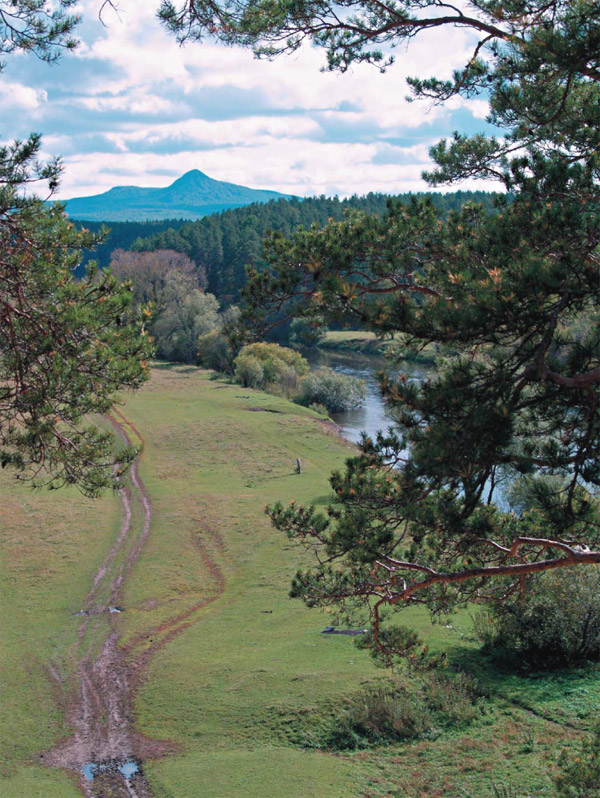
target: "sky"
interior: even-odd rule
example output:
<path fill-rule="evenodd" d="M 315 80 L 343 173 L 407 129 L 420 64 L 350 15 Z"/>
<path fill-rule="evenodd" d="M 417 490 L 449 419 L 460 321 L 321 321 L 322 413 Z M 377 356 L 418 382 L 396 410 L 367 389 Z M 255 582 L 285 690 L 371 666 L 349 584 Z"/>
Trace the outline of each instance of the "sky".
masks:
<path fill-rule="evenodd" d="M 397 61 L 384 75 L 369 65 L 358 65 L 344 75 L 319 71 L 325 61 L 323 51 L 309 45 L 293 56 L 281 56 L 272 62 L 255 59 L 250 51 L 205 41 L 180 47 L 155 19 L 157 0 L 120 0 L 118 16 L 108 7 L 99 21 L 100 0 L 83 0 L 78 10 L 84 18 L 78 30 L 81 46 L 50 66 L 27 54 L 8 55 L 0 81 L 0 141 L 24 137 L 31 131 L 42 132 L 44 155 L 61 155 L 65 168 L 58 197 L 63 199 L 100 193 L 116 185 L 166 186 L 190 169 L 199 169 L 215 179 L 302 196 L 363 194 L 373 191 L 393 194 L 427 189 L 420 172 L 430 166 L 428 147 L 457 129 L 466 134 L 491 130 L 485 121 L 488 106 L 483 99 L 467 100 L 456 98 L 441 107 L 422 101 L 407 103 L 406 75 L 450 77 L 452 69 L 464 64 L 471 53 L 472 35 L 459 29 L 434 31 L 395 52 Z M 461 184 L 460 188 L 487 187 L 473 182 Z"/>

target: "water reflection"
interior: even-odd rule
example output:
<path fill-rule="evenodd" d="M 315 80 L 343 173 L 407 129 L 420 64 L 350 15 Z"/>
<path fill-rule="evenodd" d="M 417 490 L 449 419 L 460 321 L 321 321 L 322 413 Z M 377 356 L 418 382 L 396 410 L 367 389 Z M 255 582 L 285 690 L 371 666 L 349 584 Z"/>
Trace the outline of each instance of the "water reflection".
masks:
<path fill-rule="evenodd" d="M 356 377 L 366 381 L 367 393 L 365 404 L 360 408 L 342 413 L 333 414 L 332 419 L 339 425 L 342 436 L 355 444 L 360 441 L 362 432 L 366 432 L 369 436 L 374 436 L 380 430 L 387 430 L 393 422 L 381 396 L 377 375 L 378 371 L 385 370 L 393 374 L 407 373 L 409 380 L 423 380 L 431 370 L 424 366 L 407 362 L 392 369 L 389 362 L 382 357 L 363 355 L 358 353 L 346 354 L 332 353 L 314 349 L 305 355 L 313 367 L 328 367 L 339 373 Z"/>
<path fill-rule="evenodd" d="M 92 781 L 102 772 L 119 772 L 127 781 L 135 774 L 139 772 L 139 764 L 133 759 L 120 760 L 116 759 L 97 763 L 90 762 L 83 765 L 82 772 L 86 779 Z"/>
<path fill-rule="evenodd" d="M 403 373 L 408 375 L 409 380 L 422 381 L 431 374 L 432 368 L 418 364 L 404 362 L 394 368 L 385 358 L 357 353 L 345 354 L 333 353 L 317 350 L 311 350 L 304 353 L 312 367 L 328 367 L 337 372 L 357 377 L 364 380 L 367 386 L 367 395 L 365 405 L 355 410 L 332 415 L 332 419 L 340 426 L 341 436 L 354 443 L 359 443 L 363 431 L 373 438 L 379 430 L 387 430 L 394 423 L 381 396 L 377 375 L 378 371 L 385 370 L 393 376 Z M 494 486 L 490 499 L 495 502 L 501 510 L 506 511 L 512 509 L 506 497 L 506 477 Z M 484 497 L 492 486 L 487 482 Z"/>

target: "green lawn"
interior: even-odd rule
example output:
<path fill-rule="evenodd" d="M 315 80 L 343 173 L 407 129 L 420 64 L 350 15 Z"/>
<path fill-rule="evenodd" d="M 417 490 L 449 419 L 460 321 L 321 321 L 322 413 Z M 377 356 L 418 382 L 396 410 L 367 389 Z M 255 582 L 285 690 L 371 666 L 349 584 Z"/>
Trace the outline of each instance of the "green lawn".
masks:
<path fill-rule="evenodd" d="M 334 716 L 353 692 L 390 676 L 374 667 L 367 654 L 354 648 L 351 638 L 322 636 L 329 617 L 286 598 L 290 578 L 301 560 L 301 553 L 271 528 L 262 508 L 270 501 L 326 502 L 329 473 L 352 452 L 311 411 L 272 396 L 226 384 L 193 367 L 156 367 L 149 385 L 126 401 L 123 411 L 145 440 L 140 471 L 151 498 L 154 512 L 150 537 L 127 583 L 119 623 L 130 661 L 140 664 L 135 710 L 136 728 L 152 739 L 171 742 L 177 753 L 143 763 L 156 798 L 285 798 L 493 796 L 494 786 L 511 783 L 520 791 L 511 795 L 551 795 L 549 776 L 560 747 L 576 740 L 600 700 L 600 683 L 590 676 L 575 674 L 538 680 L 503 676 L 477 663 L 468 614 L 456 615 L 451 627 L 431 626 L 424 611 L 406 611 L 403 621 L 416 625 L 431 647 L 448 649 L 451 660 L 471 663 L 494 694 L 480 718 L 470 726 L 415 742 L 341 756 L 307 747 L 323 716 Z M 72 673 L 77 610 L 94 570 L 118 529 L 119 503 L 113 495 L 92 503 L 72 493 L 32 493 L 2 474 L 2 503 L 8 507 L 2 531 L 5 568 L 2 575 L 8 609 L 3 616 L 6 667 L 1 734 L 7 745 L 2 764 L 1 798 L 31 798 L 39 795 L 69 798 L 77 793 L 68 776 L 41 768 L 39 754 L 66 733 L 60 695 L 47 673 L 49 663 L 61 674 L 67 695 Z M 296 457 L 302 460 L 303 474 L 295 474 Z"/>
<path fill-rule="evenodd" d="M 359 354 L 380 356 L 386 354 L 402 360 L 431 365 L 435 363 L 437 352 L 435 345 L 428 344 L 418 352 L 414 352 L 399 344 L 397 340 L 391 339 L 380 340 L 373 331 L 360 330 L 356 331 L 350 330 L 326 331 L 318 347 L 328 351 L 343 353 L 355 352 Z"/>
<path fill-rule="evenodd" d="M 79 795 L 67 775 L 42 768 L 40 755 L 68 732 L 65 722 L 63 707 L 68 698 L 75 667 L 77 631 L 81 619 L 74 616 L 88 591 L 93 574 L 118 531 L 120 506 L 115 497 L 110 495 L 98 501 L 86 500 L 74 491 L 34 492 L 4 470 L 0 479 L 0 501 L 2 506 L 0 583 L 1 597 L 0 629 L 2 638 L 2 676 L 0 706 L 0 795 L 4 798 L 63 798 Z"/>

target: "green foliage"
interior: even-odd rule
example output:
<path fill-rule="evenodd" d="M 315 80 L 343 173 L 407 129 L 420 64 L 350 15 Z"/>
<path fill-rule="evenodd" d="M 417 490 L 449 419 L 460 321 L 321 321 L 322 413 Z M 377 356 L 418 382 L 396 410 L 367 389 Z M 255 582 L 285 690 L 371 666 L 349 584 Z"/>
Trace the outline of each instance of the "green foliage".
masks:
<path fill-rule="evenodd" d="M 349 704 L 325 732 L 318 745 L 334 750 L 351 750 L 391 744 L 438 734 L 441 728 L 462 728 L 474 721 L 482 712 L 482 691 L 475 679 L 463 673 L 440 673 L 434 672 L 411 678 L 409 685 L 387 686 L 363 690 L 350 699 Z"/>
<path fill-rule="evenodd" d="M 249 355 L 244 357 L 239 356 L 236 360 L 235 373 L 236 380 L 244 387 L 249 387 L 257 389 L 264 387 L 265 383 L 264 368 L 258 359 Z"/>
<path fill-rule="evenodd" d="M 20 51 L 31 52 L 44 61 L 52 62 L 57 60 L 63 50 L 73 50 L 77 45 L 77 41 L 72 35 L 73 30 L 80 20 L 80 16 L 69 14 L 68 10 L 76 5 L 77 0 L 59 0 L 55 2 L 44 0 L 2 0 L 0 4 L 0 54 L 8 54 Z M 4 65 L 0 62 L 0 71 Z"/>
<path fill-rule="evenodd" d="M 152 305 L 152 309 L 155 314 L 164 311 L 168 298 L 169 292 L 173 290 L 169 283 L 171 273 L 175 273 L 186 280 L 190 289 L 206 289 L 206 278 L 202 270 L 197 270 L 192 260 L 186 256 L 171 249 L 157 250 L 150 252 L 128 252 L 118 248 L 112 254 L 110 262 L 111 269 L 120 279 L 131 283 L 135 303 L 140 306 Z"/>
<path fill-rule="evenodd" d="M 485 693 L 475 678 L 468 674 L 462 672 L 452 673 L 445 671 L 432 670 L 423 675 L 423 685 L 422 689 L 423 699 L 428 709 L 441 725 L 454 728 L 464 726 L 474 721 L 481 711 L 480 699 L 484 697 Z"/>
<path fill-rule="evenodd" d="M 298 227 L 325 226 L 329 220 L 341 220 L 347 210 L 355 209 L 370 213 L 381 214 L 385 212 L 387 199 L 385 195 L 371 193 L 363 197 L 354 196 L 347 199 L 320 197 L 274 201 L 259 205 L 255 204 L 210 215 L 198 221 L 168 225 L 158 230 L 157 223 L 148 223 L 145 229 L 138 223 L 112 223 L 107 246 L 113 241 L 112 248 L 132 246 L 134 250 L 145 251 L 173 249 L 190 257 L 199 270 L 205 270 L 208 280 L 207 289 L 226 305 L 238 300 L 247 280 L 247 266 L 262 272 L 268 264 L 263 249 L 263 240 L 271 231 L 289 237 Z M 477 201 L 491 208 L 493 195 L 483 192 L 458 192 L 427 195 L 443 216 L 469 201 Z M 399 202 L 410 203 L 412 197 L 425 195 L 400 195 Z"/>
<path fill-rule="evenodd" d="M 384 745 L 421 737 L 429 727 L 427 718 L 415 696 L 404 689 L 392 690 L 381 688 L 377 690 L 365 691 L 356 696 L 351 705 L 342 715 L 336 718 L 334 726 L 324 740 L 324 747 L 336 750 L 353 750 L 378 745 Z"/>
<path fill-rule="evenodd" d="M 600 794 L 600 722 L 595 727 L 593 734 L 584 738 L 579 753 L 575 756 L 571 753 L 564 751 L 559 760 L 559 773 L 554 780 L 557 798 L 598 798 Z"/>
<path fill-rule="evenodd" d="M 289 397 L 296 391 L 300 378 L 309 371 L 309 365 L 305 358 L 300 354 L 291 349 L 272 343 L 256 343 L 244 347 L 236 358 L 235 365 L 235 372 L 236 378 L 244 386 L 264 389 L 268 388 L 273 392 L 278 392 Z"/>
<path fill-rule="evenodd" d="M 107 486 L 114 486 L 133 453 L 129 449 L 114 453 L 113 435 L 88 422 L 90 415 L 108 413 L 119 390 L 139 387 L 147 377 L 147 360 L 152 352 L 140 315 L 132 309 L 132 294 L 128 285 L 123 285 L 110 273 L 90 268 L 85 279 L 76 282 L 72 273 L 80 258 L 83 247 L 92 247 L 95 237 L 75 229 L 57 204 L 50 207 L 24 190 L 26 185 L 40 178 L 48 181 L 52 190 L 58 183 L 59 165 L 38 166 L 36 160 L 40 145 L 39 136 L 32 136 L 26 142 L 0 148 L 0 372 L 0 460 L 3 467 L 10 465 L 35 485 L 58 487 L 66 483 L 77 485 L 86 495 L 95 495 Z"/>
<path fill-rule="evenodd" d="M 312 404 L 320 404 L 327 408 L 328 412 L 333 413 L 343 412 L 360 406 L 364 402 L 366 395 L 366 385 L 364 381 L 354 377 L 337 373 L 330 369 L 322 368 L 313 372 L 302 380 L 298 399 L 299 403 L 308 406 Z"/>
<path fill-rule="evenodd" d="M 157 355 L 163 359 L 180 362 L 195 363 L 197 358 L 198 338 L 219 326 L 218 316 L 219 302 L 212 294 L 205 294 L 196 287 L 194 281 L 179 273 L 171 271 L 166 275 L 164 294 L 164 307 L 152 322 L 152 333 L 156 343 Z"/>
<path fill-rule="evenodd" d="M 129 222 L 111 222 L 108 226 L 101 222 L 73 220 L 74 225 L 79 229 L 85 228 L 91 232 L 104 231 L 104 237 L 93 250 L 84 250 L 82 260 L 76 271 L 77 276 L 82 276 L 85 272 L 85 266 L 89 260 L 95 260 L 101 268 L 106 268 L 109 264 L 115 250 L 128 250 L 135 245 L 137 241 L 168 230 L 174 234 L 176 230 L 185 224 L 185 220 L 168 219 L 163 221 Z M 168 242 L 168 235 L 166 235 L 164 249 L 174 249 Z"/>
<path fill-rule="evenodd" d="M 322 325 L 322 320 L 318 320 L 311 321 L 304 319 L 294 319 L 291 324 L 290 329 L 290 342 L 298 346 L 311 347 L 317 346 L 323 339 L 325 333 L 325 329 Z"/>
<path fill-rule="evenodd" d="M 230 374 L 234 374 L 234 366 L 235 354 L 227 338 L 219 330 L 212 330 L 199 336 L 197 342 L 197 362 L 204 367 L 220 373 Z"/>
<path fill-rule="evenodd" d="M 518 594 L 509 600 L 494 605 L 489 611 L 489 622 L 479 622 L 478 627 L 481 639 L 491 650 L 512 658 L 521 664 L 537 670 L 549 669 L 600 661 L 600 566 L 590 566 L 584 569 L 570 569 L 545 573 L 529 585 L 522 596 Z"/>
<path fill-rule="evenodd" d="M 192 261 L 186 256 L 173 250 L 159 250 L 139 253 L 117 250 L 112 254 L 111 263 L 114 272 L 121 280 L 128 281 L 131 285 L 135 305 L 144 308 L 149 316 L 147 326 L 156 344 L 157 357 L 178 362 L 196 363 L 199 337 L 221 326 L 218 316 L 219 303 L 213 295 L 203 293 L 206 282 L 203 272 L 196 269 Z"/>
<path fill-rule="evenodd" d="M 411 628 L 401 625 L 388 626 L 378 631 L 377 640 L 371 631 L 358 639 L 355 644 L 360 649 L 368 649 L 376 665 L 383 667 L 391 667 L 408 658 L 413 664 L 425 664 L 427 649 L 419 635 Z"/>
<path fill-rule="evenodd" d="M 477 600 L 513 597 L 526 576 L 560 567 L 600 563 L 600 511 L 590 490 L 600 486 L 598 388 L 600 381 L 600 322 L 595 308 L 600 287 L 600 66 L 600 3 L 584 0 L 468 2 L 471 15 L 433 1 L 405 0 L 391 5 L 351 2 L 352 13 L 340 18 L 333 4 L 308 1 L 300 5 L 276 1 L 260 8 L 246 1 L 228 8 L 227 25 L 218 22 L 219 4 L 196 3 L 177 18 L 168 2 L 163 5 L 163 21 L 184 40 L 200 35 L 213 25 L 216 37 L 253 46 L 262 54 L 293 50 L 307 37 L 326 49 L 329 67 L 343 69 L 360 60 L 382 63 L 376 45 L 406 42 L 430 29 L 459 24 L 484 35 L 463 68 L 449 81 L 419 77 L 409 81 L 415 95 L 442 102 L 453 96 L 485 95 L 491 105 L 489 119 L 504 134 L 493 138 L 458 134 L 430 150 L 436 167 L 425 177 L 434 186 L 468 178 L 496 179 L 507 193 L 494 199 L 494 210 L 471 202 L 443 217 L 426 197 L 404 204 L 390 200 L 383 216 L 353 210 L 340 221 L 267 239 L 266 270 L 253 272 L 246 293 L 248 326 L 267 330 L 281 315 L 349 322 L 382 336 L 398 333 L 410 352 L 440 347 L 438 371 L 423 383 L 382 375 L 381 385 L 397 430 L 364 440 L 361 454 L 330 480 L 337 500 L 323 513 L 296 505 L 269 510 L 276 527 L 317 555 L 317 567 L 297 573 L 291 591 L 309 604 L 371 615 L 376 631 L 383 611 L 423 601 L 436 613 Z M 539 480 L 538 502 L 520 515 L 502 512 L 496 504 L 498 484 L 523 473 Z"/>

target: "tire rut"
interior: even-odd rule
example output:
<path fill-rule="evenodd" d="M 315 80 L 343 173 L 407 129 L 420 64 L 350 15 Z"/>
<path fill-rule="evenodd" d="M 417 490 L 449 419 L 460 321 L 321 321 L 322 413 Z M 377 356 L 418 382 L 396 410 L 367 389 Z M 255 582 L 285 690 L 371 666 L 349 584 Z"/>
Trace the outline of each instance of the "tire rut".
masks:
<path fill-rule="evenodd" d="M 119 490 L 123 513 L 119 534 L 94 576 L 92 586 L 83 603 L 82 613 L 84 618 L 79 628 L 80 661 L 77 671 L 78 689 L 66 703 L 66 713 L 73 735 L 41 758 L 45 764 L 77 772 L 80 787 L 86 798 L 98 798 L 119 793 L 135 798 L 150 798 L 150 791 L 142 773 L 127 777 L 118 771 L 122 763 L 139 761 L 146 753 L 146 741 L 132 730 L 132 675 L 120 646 L 117 618 L 108 609 L 119 602 L 124 584 L 140 554 L 149 534 L 152 515 L 152 506 L 139 474 L 137 458 L 130 469 L 131 487 Z M 98 653 L 94 655 L 85 649 L 87 631 L 105 637 Z M 136 530 L 132 522 L 134 500 L 142 507 L 141 529 Z M 129 439 L 121 423 L 111 416 L 110 420 L 118 435 L 128 444 Z M 98 781 L 87 778 L 83 771 L 84 766 L 97 765 Z M 108 606 L 101 605 L 98 598 L 100 594 L 108 596 Z M 105 781 L 111 781 L 111 786 L 103 786 Z"/>
<path fill-rule="evenodd" d="M 48 671 L 62 700 L 73 735 L 40 757 L 43 763 L 77 773 L 79 786 L 85 798 L 153 798 L 140 764 L 146 759 L 173 753 L 177 748 L 169 742 L 150 740 L 132 729 L 132 702 L 135 690 L 143 679 L 153 655 L 202 618 L 198 612 L 217 599 L 224 591 L 225 581 L 221 570 L 202 540 L 193 536 L 202 564 L 213 580 L 214 590 L 191 607 L 137 635 L 125 645 L 120 644 L 118 617 L 114 610 L 120 603 L 123 587 L 148 538 L 152 517 L 152 504 L 139 473 L 139 453 L 130 469 L 130 486 L 121 488 L 122 520 L 117 538 L 94 575 L 91 588 L 84 600 L 81 614 L 84 618 L 78 631 L 80 653 L 77 674 L 78 689 L 66 699 L 66 688 L 55 669 L 49 666 Z M 119 437 L 126 443 L 131 443 L 126 429 L 131 430 L 143 445 L 143 438 L 133 424 L 117 409 L 109 419 Z M 95 638 L 101 632 L 104 640 L 97 655 L 85 651 L 87 631 Z M 136 531 L 133 521 L 133 507 L 136 502 L 142 509 L 141 527 Z M 124 775 L 119 769 L 128 762 L 139 768 L 133 775 Z M 86 777 L 83 769 L 91 763 L 97 764 L 93 780 Z M 223 540 L 215 533 L 214 540 L 218 548 L 223 549 Z M 99 595 L 107 596 L 107 605 L 100 602 Z"/>

